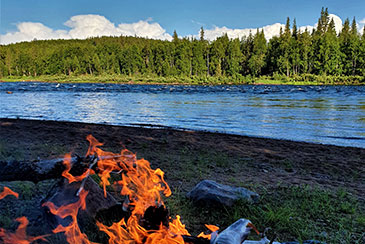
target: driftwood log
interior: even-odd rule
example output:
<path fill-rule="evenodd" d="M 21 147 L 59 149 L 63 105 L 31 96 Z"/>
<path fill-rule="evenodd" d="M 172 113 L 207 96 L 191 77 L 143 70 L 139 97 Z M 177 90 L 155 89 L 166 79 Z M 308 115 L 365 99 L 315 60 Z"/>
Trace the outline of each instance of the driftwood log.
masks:
<path fill-rule="evenodd" d="M 20 180 L 27 181 L 31 181 L 36 183 L 43 180 L 62 178 L 62 173 L 65 169 L 65 166 L 63 164 L 63 158 L 58 159 L 44 160 L 30 162 L 26 161 L 10 161 L 8 162 L 0 161 L 0 181 L 15 181 Z M 71 173 L 74 175 L 81 175 L 89 166 L 92 161 L 93 157 L 71 157 L 72 168 Z"/>

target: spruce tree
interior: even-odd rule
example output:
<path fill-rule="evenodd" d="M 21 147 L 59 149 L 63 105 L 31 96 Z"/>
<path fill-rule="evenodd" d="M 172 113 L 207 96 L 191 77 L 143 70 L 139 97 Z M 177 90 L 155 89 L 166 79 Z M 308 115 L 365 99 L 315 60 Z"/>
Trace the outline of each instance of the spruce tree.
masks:
<path fill-rule="evenodd" d="M 312 64 L 312 39 L 307 29 L 305 29 L 305 31 L 303 33 L 299 34 L 299 38 L 298 43 L 299 43 L 300 63 L 300 69 L 302 72 L 303 73 L 309 73 L 311 72 Z"/>
<path fill-rule="evenodd" d="M 292 73 L 294 74 L 298 74 L 300 66 L 300 55 L 298 39 L 298 32 L 296 23 L 296 19 L 294 19 L 293 23 L 293 27 L 291 40 L 290 45 L 290 50 L 291 52 L 290 57 L 292 69 Z"/>
<path fill-rule="evenodd" d="M 267 49 L 265 36 L 263 30 L 260 32 L 257 28 L 257 32 L 254 38 L 253 43 L 253 52 L 248 64 L 250 68 L 252 74 L 256 76 L 261 75 L 261 71 L 262 69 L 265 65 L 265 61 L 266 51 Z"/>
<path fill-rule="evenodd" d="M 284 31 L 280 37 L 280 52 L 281 54 L 279 59 L 278 60 L 279 64 L 279 68 L 281 72 L 286 74 L 288 76 L 290 75 L 290 71 L 291 67 L 290 62 L 290 57 L 291 49 L 290 51 L 291 43 L 291 37 L 292 35 L 290 29 L 290 20 L 288 16 L 287 19 Z"/>
<path fill-rule="evenodd" d="M 360 40 L 357 29 L 357 25 L 355 17 L 354 16 L 352 23 L 350 33 L 350 55 L 351 69 L 350 74 L 352 75 L 359 74 L 360 72 L 358 69 L 358 61 L 360 53 L 360 47 L 359 49 L 360 44 Z"/>

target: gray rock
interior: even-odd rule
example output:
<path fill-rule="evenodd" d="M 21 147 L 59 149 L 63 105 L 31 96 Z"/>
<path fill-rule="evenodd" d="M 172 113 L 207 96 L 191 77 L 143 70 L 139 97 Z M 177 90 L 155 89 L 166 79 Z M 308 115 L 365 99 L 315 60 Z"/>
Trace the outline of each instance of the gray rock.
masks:
<path fill-rule="evenodd" d="M 256 193 L 241 187 L 233 187 L 221 184 L 216 183 L 215 181 L 209 180 L 203 180 L 194 187 L 186 196 L 195 202 L 206 204 L 221 204 L 227 206 L 232 206 L 237 200 L 242 199 L 251 202 L 257 202 L 259 199 L 259 195 Z"/>

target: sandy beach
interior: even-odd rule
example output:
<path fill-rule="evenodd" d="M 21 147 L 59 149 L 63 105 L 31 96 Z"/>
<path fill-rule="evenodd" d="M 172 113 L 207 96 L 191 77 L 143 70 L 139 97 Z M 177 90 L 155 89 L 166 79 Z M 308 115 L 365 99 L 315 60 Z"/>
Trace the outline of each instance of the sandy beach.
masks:
<path fill-rule="evenodd" d="M 363 199 L 365 195 L 365 166 L 365 149 L 361 148 L 344 147 L 264 138 L 257 138 L 226 134 L 195 131 L 181 131 L 168 128 L 153 128 L 130 127 L 95 124 L 17 119 L 0 119 L 0 126 L 1 160 L 25 160 L 29 161 L 61 157 L 68 151 L 83 156 L 89 144 L 85 139 L 87 135 L 91 134 L 104 143 L 104 149 L 115 152 L 125 148 L 150 161 L 152 167 L 158 167 L 165 171 L 168 182 L 174 187 L 180 186 L 184 190 L 188 190 L 195 184 L 204 178 L 210 178 L 222 183 L 243 185 L 258 184 L 271 188 L 278 184 L 291 185 L 299 185 L 306 184 L 328 189 L 343 188 Z M 196 172 L 194 167 L 203 162 L 207 166 L 203 173 Z M 182 177 L 181 171 L 188 172 L 191 177 Z M 191 161 L 191 165 L 186 164 L 187 158 Z"/>

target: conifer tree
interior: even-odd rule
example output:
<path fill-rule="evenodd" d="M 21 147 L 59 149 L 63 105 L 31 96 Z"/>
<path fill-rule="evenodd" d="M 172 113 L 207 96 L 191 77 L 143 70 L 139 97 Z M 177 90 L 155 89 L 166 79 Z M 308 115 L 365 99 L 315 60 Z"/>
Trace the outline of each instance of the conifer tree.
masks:
<path fill-rule="evenodd" d="M 290 53 L 291 51 L 290 57 L 292 69 L 292 73 L 294 74 L 298 74 L 299 73 L 300 63 L 300 54 L 298 36 L 298 32 L 296 23 L 296 19 L 294 19 L 293 24 L 292 36 L 290 44 Z"/>
<path fill-rule="evenodd" d="M 336 34 L 334 20 L 332 19 L 328 25 L 327 30 L 322 40 L 320 47 L 319 54 L 319 58 L 323 67 L 320 72 L 325 75 L 332 74 L 330 75 L 341 74 L 341 71 L 342 73 L 340 62 L 340 48 Z"/>
<path fill-rule="evenodd" d="M 360 55 L 359 56 L 359 74 L 365 76 L 365 25 L 362 32 L 362 33 L 360 45 L 359 50 Z"/>
<path fill-rule="evenodd" d="M 240 48 L 243 55 L 242 57 L 241 68 L 241 72 L 243 75 L 247 75 L 250 74 L 249 61 L 252 55 L 253 49 L 253 42 L 254 38 L 250 30 L 248 37 L 242 37 L 241 42 Z"/>
<path fill-rule="evenodd" d="M 254 38 L 253 43 L 253 52 L 251 57 L 249 61 L 249 66 L 252 73 L 252 74 L 256 76 L 261 74 L 261 71 L 265 64 L 265 59 L 267 47 L 266 46 L 266 41 L 265 36 L 263 30 L 260 32 L 257 28 L 257 32 Z"/>
<path fill-rule="evenodd" d="M 243 56 L 240 49 L 240 42 L 238 38 L 236 38 L 234 39 L 229 41 L 229 43 L 227 49 L 227 73 L 229 76 L 233 76 L 233 77 L 238 75 L 240 71 L 240 65 L 242 60 L 242 56 Z"/>
<path fill-rule="evenodd" d="M 205 39 L 204 35 L 205 33 L 203 27 L 201 27 L 200 32 L 200 41 L 202 42 L 205 40 L 204 37 Z"/>
<path fill-rule="evenodd" d="M 354 16 L 352 23 L 350 33 L 350 44 L 349 42 L 350 55 L 349 59 L 351 64 L 350 65 L 350 70 L 349 74 L 352 75 L 359 74 L 360 72 L 360 70 L 358 70 L 358 61 L 360 53 L 360 40 L 357 29 L 357 25 L 355 17 Z"/>
<path fill-rule="evenodd" d="M 347 20 L 345 20 L 341 31 L 339 35 L 340 49 L 342 54 L 341 57 L 341 61 L 343 68 L 344 74 L 348 75 L 350 73 L 351 69 L 351 61 L 348 59 L 351 57 L 350 38 L 351 40 L 350 31 L 350 23 L 348 18 L 345 19 Z"/>
<path fill-rule="evenodd" d="M 287 17 L 287 19 L 284 31 L 280 37 L 280 52 L 281 54 L 278 60 L 279 66 L 280 71 L 288 76 L 290 75 L 290 71 L 291 67 L 290 62 L 290 55 L 291 51 L 290 48 L 291 40 L 290 21 L 289 17 Z"/>
<path fill-rule="evenodd" d="M 298 38 L 300 57 L 300 69 L 302 72 L 303 73 L 309 73 L 311 72 L 312 64 L 311 60 L 312 56 L 312 41 L 311 36 L 306 28 L 305 31 L 303 33 L 299 34 L 299 40 Z"/>

